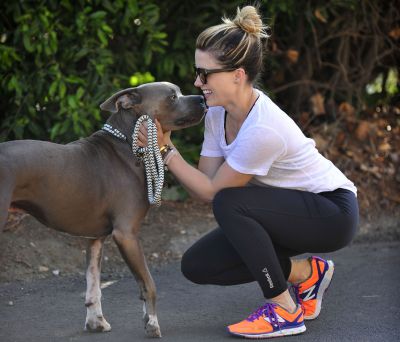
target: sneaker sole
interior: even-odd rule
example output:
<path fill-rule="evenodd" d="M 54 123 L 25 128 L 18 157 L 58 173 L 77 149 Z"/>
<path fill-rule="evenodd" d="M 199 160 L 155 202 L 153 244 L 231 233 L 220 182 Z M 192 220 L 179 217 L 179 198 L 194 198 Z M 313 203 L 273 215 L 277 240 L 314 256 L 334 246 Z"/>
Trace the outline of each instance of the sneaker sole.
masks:
<path fill-rule="evenodd" d="M 312 320 L 316 318 L 317 318 L 320 313 L 322 305 L 322 299 L 324 294 L 328 289 L 330 284 L 333 277 L 334 269 L 334 264 L 332 260 L 327 260 L 328 266 L 328 270 L 325 274 L 320 286 L 317 296 L 317 300 L 316 309 L 313 315 L 307 315 L 309 316 L 304 315 L 304 319 L 307 320 Z"/>
<path fill-rule="evenodd" d="M 248 334 L 231 332 L 229 329 L 227 329 L 230 334 L 241 337 L 251 339 L 257 339 L 270 338 L 301 334 L 306 331 L 306 327 L 307 326 L 303 325 L 295 328 L 285 329 L 269 333 L 261 334 Z"/>

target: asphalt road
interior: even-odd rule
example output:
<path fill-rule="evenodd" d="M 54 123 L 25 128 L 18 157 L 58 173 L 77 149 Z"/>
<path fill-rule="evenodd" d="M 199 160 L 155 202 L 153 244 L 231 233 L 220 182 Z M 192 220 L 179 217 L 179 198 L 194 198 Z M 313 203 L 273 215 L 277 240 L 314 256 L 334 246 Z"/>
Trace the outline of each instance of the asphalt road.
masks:
<path fill-rule="evenodd" d="M 141 319 L 142 304 L 138 298 L 138 289 L 132 277 L 128 275 L 121 279 L 107 279 L 111 282 L 103 291 L 103 313 L 112 326 L 112 331 L 108 333 L 88 333 L 83 331 L 85 315 L 84 299 L 85 283 L 83 276 L 70 278 L 58 277 L 26 283 L 0 284 L 0 342 L 23 341 L 97 341 L 150 341 L 145 336 Z M 400 341 L 400 241 L 370 244 L 356 244 L 329 255 L 336 263 L 334 279 L 324 301 L 320 317 L 316 320 L 306 322 L 307 330 L 304 334 L 280 339 L 292 342 L 301 341 Z M 238 341 L 226 333 L 225 326 L 243 319 L 262 303 L 261 291 L 255 283 L 231 287 L 203 286 L 192 284 L 182 277 L 179 268 L 179 263 L 172 263 L 161 268 L 151 270 L 158 288 L 158 316 L 163 336 L 162 341 L 184 342 L 223 341 Z"/>

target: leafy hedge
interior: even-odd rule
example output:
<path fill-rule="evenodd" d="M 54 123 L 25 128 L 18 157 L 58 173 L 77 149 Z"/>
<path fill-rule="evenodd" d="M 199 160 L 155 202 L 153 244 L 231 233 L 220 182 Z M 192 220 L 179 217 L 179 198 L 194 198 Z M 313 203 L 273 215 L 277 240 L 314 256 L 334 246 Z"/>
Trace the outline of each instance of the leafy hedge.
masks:
<path fill-rule="evenodd" d="M 85 136 L 101 126 L 105 119 L 100 113 L 99 104 L 116 90 L 153 80 L 167 80 L 178 84 L 186 94 L 198 91 L 193 86 L 194 76 L 192 70 L 195 39 L 204 28 L 220 22 L 221 14 L 234 15 L 237 6 L 248 3 L 241 1 L 213 1 L 101 0 L 42 0 L 30 1 L 3 2 L 0 6 L 0 109 L 3 116 L 0 126 L 0 141 L 25 138 L 48 139 L 58 142 L 65 142 Z M 398 74 L 394 73 L 399 55 L 399 9 L 391 2 L 375 0 L 333 0 L 329 1 L 293 0 L 260 0 L 262 15 L 271 26 L 273 35 L 270 41 L 265 73 L 259 85 L 266 90 L 294 117 L 308 109 L 311 96 L 318 94 L 328 103 L 348 102 L 361 109 L 368 97 L 365 91 L 367 84 L 373 81 L 386 82 L 391 71 L 394 78 L 394 91 L 388 95 L 384 87 L 374 95 L 373 101 L 391 100 L 398 92 Z M 174 138 L 183 142 L 185 156 L 195 160 L 202 137 L 202 127 L 198 127 L 175 133 Z"/>
<path fill-rule="evenodd" d="M 1 38 L 0 51 L 1 95 L 2 99 L 0 109 L 7 116 L 1 123 L 1 139 L 17 139 L 24 138 L 49 139 L 62 142 L 88 135 L 102 122 L 98 105 L 115 90 L 129 86 L 129 77 L 135 72 L 145 70 L 151 63 L 155 53 L 163 53 L 166 45 L 164 26 L 160 21 L 159 8 L 153 1 L 144 1 L 140 4 L 134 0 L 100 1 L 47 0 L 31 2 L 25 1 L 1 3 Z"/>

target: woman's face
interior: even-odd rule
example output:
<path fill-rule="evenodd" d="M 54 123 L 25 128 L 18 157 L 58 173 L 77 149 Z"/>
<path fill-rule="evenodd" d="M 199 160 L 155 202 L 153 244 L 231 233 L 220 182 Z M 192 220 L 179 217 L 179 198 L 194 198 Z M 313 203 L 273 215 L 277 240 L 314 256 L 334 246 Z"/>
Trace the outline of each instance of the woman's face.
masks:
<path fill-rule="evenodd" d="M 202 90 L 205 99 L 208 106 L 223 106 L 229 102 L 234 93 L 234 71 L 227 71 L 225 72 L 211 73 L 206 76 L 206 83 L 202 82 L 199 76 L 196 77 L 194 85 Z M 195 54 L 195 64 L 197 68 L 208 69 L 208 70 L 215 69 L 221 69 L 223 68 L 210 53 L 196 49 Z"/>

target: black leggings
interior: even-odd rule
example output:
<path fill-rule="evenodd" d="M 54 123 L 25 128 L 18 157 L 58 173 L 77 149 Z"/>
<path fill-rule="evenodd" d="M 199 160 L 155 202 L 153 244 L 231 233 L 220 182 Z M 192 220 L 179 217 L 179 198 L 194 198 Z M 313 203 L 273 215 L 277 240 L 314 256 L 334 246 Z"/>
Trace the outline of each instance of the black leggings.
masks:
<path fill-rule="evenodd" d="M 290 257 L 305 253 L 315 253 L 335 251 L 349 244 L 356 232 L 358 223 L 358 206 L 356 197 L 351 191 L 343 189 L 318 194 L 295 190 L 254 186 L 222 189 L 215 197 L 213 203 L 213 211 L 219 227 L 207 234 L 198 241 L 183 254 L 181 267 L 183 275 L 193 282 L 200 284 L 233 285 L 257 281 L 266 299 L 274 297 L 287 290 L 287 280 L 291 271 Z"/>

